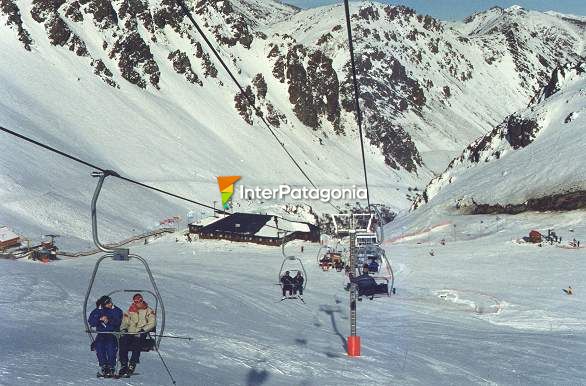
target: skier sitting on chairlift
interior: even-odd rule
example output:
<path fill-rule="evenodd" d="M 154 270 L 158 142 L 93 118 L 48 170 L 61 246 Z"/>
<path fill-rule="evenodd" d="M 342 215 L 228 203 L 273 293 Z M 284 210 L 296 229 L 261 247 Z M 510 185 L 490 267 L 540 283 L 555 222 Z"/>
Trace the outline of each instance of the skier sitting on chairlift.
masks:
<path fill-rule="evenodd" d="M 286 292 L 289 291 L 289 296 L 293 296 L 293 278 L 290 276 L 289 271 L 286 271 L 284 275 L 282 276 L 280 280 L 282 285 L 282 296 L 283 296 L 281 300 L 283 300 L 287 298 Z"/>
<path fill-rule="evenodd" d="M 359 296 L 366 295 L 368 296 L 374 294 L 377 284 L 375 280 L 369 275 L 369 271 L 368 264 L 364 264 L 362 270 L 362 274 L 351 280 L 358 286 Z"/>
<path fill-rule="evenodd" d="M 298 291 L 299 293 L 299 298 L 303 300 L 303 287 L 304 279 L 301 273 L 301 272 L 298 271 L 295 277 L 293 279 L 292 278 L 294 287 L 293 288 L 293 292 L 294 296 Z"/>
<path fill-rule="evenodd" d="M 369 275 L 369 269 L 367 264 L 364 264 L 362 270 L 362 274 L 355 278 L 351 278 L 351 282 L 356 284 L 358 287 L 358 296 L 368 296 L 373 300 L 374 295 L 380 293 L 387 293 L 388 289 L 388 284 L 377 284 L 373 277 Z"/>
<path fill-rule="evenodd" d="M 332 264 L 332 260 L 328 253 L 320 260 L 320 265 L 323 270 L 328 270 Z"/>
<path fill-rule="evenodd" d="M 129 308 L 127 313 L 124 313 L 121 326 L 121 331 L 129 333 L 136 333 L 136 335 L 124 334 L 120 340 L 120 346 L 119 355 L 121 366 L 119 373 L 120 377 L 132 375 L 140 358 L 140 354 L 142 350 L 148 350 L 152 347 L 148 347 L 147 336 L 149 332 L 153 331 L 156 325 L 156 317 L 155 312 L 144 300 L 141 294 L 138 293 L 133 296 L 132 303 Z M 129 363 L 128 356 L 129 351 L 131 351 L 131 357 Z"/>
<path fill-rule="evenodd" d="M 118 348 L 117 337 L 110 333 L 119 331 L 123 314 L 121 309 L 113 305 L 112 300 L 109 296 L 104 295 L 96 301 L 96 308 L 89 314 L 88 322 L 91 327 L 95 328 L 98 333 L 95 340 L 92 344 L 92 350 L 95 349 L 101 371 L 100 377 L 113 377 L 117 360 L 116 356 Z"/>
<path fill-rule="evenodd" d="M 369 272 L 374 274 L 374 273 L 378 272 L 379 268 L 379 265 L 376 260 L 373 259 L 369 262 L 368 267 Z"/>

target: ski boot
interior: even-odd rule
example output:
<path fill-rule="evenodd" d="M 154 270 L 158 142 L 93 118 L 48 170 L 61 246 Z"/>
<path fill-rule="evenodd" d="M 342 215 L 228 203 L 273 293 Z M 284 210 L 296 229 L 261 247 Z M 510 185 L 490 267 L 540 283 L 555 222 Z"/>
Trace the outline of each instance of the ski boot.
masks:
<path fill-rule="evenodd" d="M 130 362 L 128 366 L 128 375 L 132 375 L 134 372 L 136 368 L 136 363 L 132 362 Z"/>
<path fill-rule="evenodd" d="M 98 377 L 103 378 L 110 378 L 111 376 L 110 368 L 108 365 L 104 365 L 101 367 L 101 371 L 97 374 Z"/>
<path fill-rule="evenodd" d="M 115 369 L 109 366 L 108 365 L 107 376 L 109 378 L 114 378 L 116 374 L 115 371 Z"/>
<path fill-rule="evenodd" d="M 128 366 L 124 365 L 122 365 L 118 373 L 117 377 L 122 378 L 126 378 L 130 377 L 129 368 Z"/>

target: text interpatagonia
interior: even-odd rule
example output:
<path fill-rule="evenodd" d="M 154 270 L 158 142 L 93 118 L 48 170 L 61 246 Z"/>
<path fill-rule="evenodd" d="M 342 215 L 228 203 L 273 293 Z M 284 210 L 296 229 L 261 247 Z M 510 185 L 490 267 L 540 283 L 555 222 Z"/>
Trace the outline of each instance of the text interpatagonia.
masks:
<path fill-rule="evenodd" d="M 260 199 L 269 200 L 282 200 L 288 197 L 297 200 L 319 200 L 323 202 L 328 202 L 333 199 L 336 200 L 354 200 L 358 199 L 367 200 L 367 192 L 365 188 L 357 188 L 355 184 L 350 188 L 320 188 L 294 187 L 284 184 L 274 188 L 249 187 L 243 186 L 239 186 L 240 195 L 240 199 L 251 200 L 256 200 Z"/>

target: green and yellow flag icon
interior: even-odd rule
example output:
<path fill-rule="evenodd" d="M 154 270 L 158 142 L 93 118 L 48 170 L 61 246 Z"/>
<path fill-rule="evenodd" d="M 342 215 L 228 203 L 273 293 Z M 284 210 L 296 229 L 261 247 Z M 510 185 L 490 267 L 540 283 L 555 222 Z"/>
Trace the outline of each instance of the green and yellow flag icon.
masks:
<path fill-rule="evenodd" d="M 218 176 L 217 179 L 222 199 L 222 205 L 224 209 L 229 209 L 230 205 L 228 203 L 234 192 L 234 183 L 240 179 L 240 176 Z"/>

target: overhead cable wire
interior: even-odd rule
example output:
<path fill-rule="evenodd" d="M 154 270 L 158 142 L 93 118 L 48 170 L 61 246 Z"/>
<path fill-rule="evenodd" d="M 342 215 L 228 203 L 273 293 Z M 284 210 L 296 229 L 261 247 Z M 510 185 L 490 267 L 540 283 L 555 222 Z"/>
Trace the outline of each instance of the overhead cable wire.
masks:
<path fill-rule="evenodd" d="M 30 143 L 43 148 L 52 152 L 89 167 L 90 168 L 105 172 L 108 170 L 106 169 L 81 159 L 38 141 L 8 129 L 0 126 L 0 130 Z M 204 203 L 181 196 L 161 189 L 153 186 L 148 185 L 127 177 L 121 176 L 116 173 L 109 175 L 123 180 L 158 192 L 167 195 L 174 197 L 178 199 L 192 203 L 206 208 L 213 209 L 223 214 L 227 214 L 228 212 L 218 210 Z"/>
<path fill-rule="evenodd" d="M 370 198 L 366 165 L 365 159 L 364 144 L 362 126 L 362 115 L 360 107 L 359 98 L 360 93 L 356 75 L 356 70 L 354 56 L 353 43 L 350 19 L 349 6 L 348 0 L 344 0 L 349 46 L 354 90 L 354 95 L 356 112 L 357 122 L 359 130 L 360 145 L 361 149 L 362 160 L 367 197 L 368 210 L 371 211 L 370 202 Z"/>
<path fill-rule="evenodd" d="M 294 164 L 311 185 L 316 189 L 319 189 L 316 185 L 285 146 L 285 145 L 278 137 L 267 121 L 265 119 L 262 113 L 226 64 L 204 32 L 194 18 L 191 12 L 183 0 L 176 0 L 176 2 L 182 9 L 185 15 L 191 22 L 212 52 L 245 98 L 248 104 L 265 125 L 269 131 Z M 332 206 L 340 213 L 340 209 L 330 202 L 327 202 Z"/>
<path fill-rule="evenodd" d="M 4 127 L 0 126 L 0 131 L 4 132 L 34 145 L 45 149 L 93 169 L 106 173 L 110 176 L 118 178 L 122 180 L 160 193 L 166 195 L 210 209 L 217 213 L 228 215 L 231 213 L 216 208 L 198 201 L 155 187 L 118 174 L 117 172 L 103 168 L 62 151 L 26 136 Z M 274 229 L 281 230 L 283 229 L 266 224 L 265 226 Z M 282 218 L 293 223 L 295 221 Z"/>

